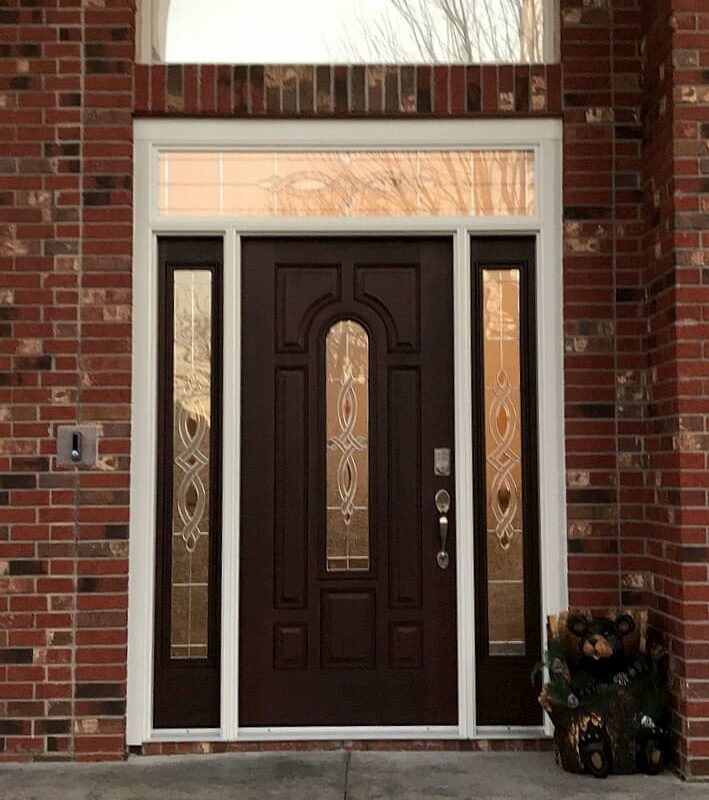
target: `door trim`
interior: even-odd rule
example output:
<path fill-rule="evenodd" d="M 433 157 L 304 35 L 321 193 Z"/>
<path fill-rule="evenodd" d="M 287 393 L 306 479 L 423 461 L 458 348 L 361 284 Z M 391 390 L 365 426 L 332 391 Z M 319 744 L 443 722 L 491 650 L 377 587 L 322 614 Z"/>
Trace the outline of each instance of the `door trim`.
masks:
<path fill-rule="evenodd" d="M 475 721 L 473 498 L 470 273 L 470 235 L 535 235 L 537 255 L 537 341 L 545 343 L 538 351 L 539 486 L 542 614 L 552 613 L 567 605 L 567 564 L 563 412 L 562 229 L 562 152 L 560 120 L 251 121 L 233 120 L 135 120 L 135 206 L 133 320 L 133 386 L 128 645 L 127 745 L 140 745 L 148 741 L 206 740 L 216 738 L 213 729 L 155 730 L 152 725 L 153 613 L 155 553 L 155 498 L 157 363 L 157 235 L 222 235 L 224 242 L 223 292 L 225 308 L 223 338 L 225 352 L 223 426 L 223 485 L 238 487 L 239 465 L 240 283 L 240 235 L 442 235 L 454 241 L 454 309 L 455 422 L 457 522 L 458 725 L 452 728 L 316 728 L 248 730 L 238 726 L 238 660 L 239 540 L 228 531 L 239 531 L 239 491 L 224 492 L 222 514 L 222 587 L 222 622 L 222 715 L 217 740 L 282 739 L 520 738 L 551 734 L 551 728 L 480 728 Z M 441 149 L 516 147 L 535 150 L 537 215 L 523 218 L 293 219 L 166 219 L 157 213 L 157 159 L 160 149 L 187 148 L 211 149 L 304 148 L 404 149 L 414 147 Z"/>

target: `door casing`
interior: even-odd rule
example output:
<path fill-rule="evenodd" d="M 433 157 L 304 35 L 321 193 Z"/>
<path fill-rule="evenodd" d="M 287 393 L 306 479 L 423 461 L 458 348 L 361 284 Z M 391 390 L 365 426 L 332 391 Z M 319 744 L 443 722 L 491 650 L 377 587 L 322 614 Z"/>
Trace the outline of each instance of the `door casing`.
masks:
<path fill-rule="evenodd" d="M 470 275 L 470 236 L 535 236 L 538 271 L 536 288 L 538 359 L 539 488 L 542 613 L 551 614 L 568 604 L 563 423 L 562 222 L 562 171 L 561 124 L 557 119 L 531 120 L 321 121 L 135 120 L 135 210 L 133 320 L 133 391 L 128 646 L 127 744 L 136 746 L 148 741 L 294 739 L 536 738 L 552 734 L 548 721 L 543 728 L 481 727 L 475 722 L 473 495 Z M 458 726 L 319 727 L 247 729 L 238 723 L 239 482 L 240 406 L 240 236 L 374 236 L 379 235 L 440 235 L 453 239 L 456 492 L 457 514 Z M 152 668 L 155 547 L 155 512 L 157 360 L 157 235 L 222 235 L 224 255 L 223 389 L 223 487 L 222 528 L 222 591 L 221 726 L 217 729 L 154 729 L 152 723 Z M 237 219 L 218 217 L 178 219 L 159 216 L 157 198 L 157 160 L 160 150 L 311 149 L 414 149 L 532 149 L 535 153 L 536 213 L 528 217 L 309 218 Z"/>

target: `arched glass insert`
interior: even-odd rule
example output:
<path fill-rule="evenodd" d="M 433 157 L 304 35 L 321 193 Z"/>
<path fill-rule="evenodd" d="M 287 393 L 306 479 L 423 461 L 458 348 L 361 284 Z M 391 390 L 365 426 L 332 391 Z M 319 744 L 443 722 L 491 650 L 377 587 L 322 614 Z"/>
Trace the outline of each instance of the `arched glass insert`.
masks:
<path fill-rule="evenodd" d="M 305 64 L 312 63 L 434 63 L 544 62 L 544 8 L 547 0 L 309 0 L 305 3 L 286 0 L 171 0 L 167 26 L 166 57 L 168 62 Z"/>
<path fill-rule="evenodd" d="M 325 346 L 326 396 L 326 479 L 327 483 L 326 550 L 326 571 L 361 571 L 369 568 L 369 338 L 365 329 L 356 321 L 348 319 L 335 322 L 328 331 Z"/>

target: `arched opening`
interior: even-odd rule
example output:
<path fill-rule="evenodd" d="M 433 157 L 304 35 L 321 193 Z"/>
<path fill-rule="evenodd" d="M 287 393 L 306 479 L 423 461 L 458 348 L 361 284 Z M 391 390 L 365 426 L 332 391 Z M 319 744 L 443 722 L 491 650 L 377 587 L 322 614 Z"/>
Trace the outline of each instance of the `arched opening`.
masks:
<path fill-rule="evenodd" d="M 544 19 L 553 0 L 357 0 L 310 0 L 306 3 L 295 3 L 290 0 L 251 0 L 237 3 L 229 0 L 152 0 L 151 32 L 150 59 L 179 63 L 421 63 L 540 62 L 546 60 Z"/>
<path fill-rule="evenodd" d="M 136 44 L 137 62 L 142 63 L 159 63 L 167 61 L 166 50 L 167 32 L 172 0 L 143 0 L 138 5 L 136 23 Z"/>

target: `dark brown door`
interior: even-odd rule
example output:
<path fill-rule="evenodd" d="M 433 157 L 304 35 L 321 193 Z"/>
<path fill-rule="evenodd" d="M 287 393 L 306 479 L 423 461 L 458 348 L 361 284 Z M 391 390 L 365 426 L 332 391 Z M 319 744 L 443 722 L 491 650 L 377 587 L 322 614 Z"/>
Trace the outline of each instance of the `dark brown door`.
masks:
<path fill-rule="evenodd" d="M 456 724 L 457 720 L 456 607 L 453 452 L 454 428 L 453 397 L 452 246 L 449 240 L 430 238 L 258 239 L 243 240 L 240 661 L 239 714 L 241 726 L 386 725 Z M 436 563 L 442 540 L 434 496 L 441 488 L 450 493 L 447 570 Z M 450 452 L 450 474 L 445 474 L 445 452 L 434 471 L 435 448 Z"/>

